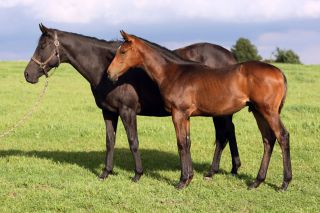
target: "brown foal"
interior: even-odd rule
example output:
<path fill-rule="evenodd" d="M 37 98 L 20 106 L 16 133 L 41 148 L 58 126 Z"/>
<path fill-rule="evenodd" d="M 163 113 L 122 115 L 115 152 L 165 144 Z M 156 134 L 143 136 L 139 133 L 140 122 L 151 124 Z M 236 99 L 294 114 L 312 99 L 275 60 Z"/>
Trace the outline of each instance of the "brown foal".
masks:
<path fill-rule="evenodd" d="M 282 151 L 284 175 L 281 189 L 286 190 L 292 178 L 289 141 L 289 134 L 280 119 L 280 112 L 285 100 L 287 88 L 286 78 L 281 70 L 269 64 L 255 61 L 241 63 L 221 69 L 212 69 L 202 64 L 186 61 L 161 46 L 121 31 L 121 33 L 125 41 L 118 49 L 115 57 L 107 70 L 110 79 L 115 81 L 130 68 L 137 67 L 143 68 L 147 73 L 158 85 L 162 96 L 164 100 L 166 110 L 172 113 L 172 118 L 176 132 L 181 168 L 181 176 L 177 188 L 182 188 L 188 185 L 193 177 L 193 172 L 190 149 L 191 145 L 190 134 L 190 122 L 189 120 L 191 116 L 215 116 L 232 114 L 247 106 L 253 113 L 260 131 L 262 135 L 264 147 L 264 152 L 260 168 L 256 179 L 248 188 L 257 188 L 265 179 L 270 159 L 276 139 L 278 140 Z"/>

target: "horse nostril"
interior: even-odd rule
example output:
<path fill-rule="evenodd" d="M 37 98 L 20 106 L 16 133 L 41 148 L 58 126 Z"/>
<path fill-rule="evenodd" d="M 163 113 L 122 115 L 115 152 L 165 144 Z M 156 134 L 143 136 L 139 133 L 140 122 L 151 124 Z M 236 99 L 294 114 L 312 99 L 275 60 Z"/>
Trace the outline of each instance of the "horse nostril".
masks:
<path fill-rule="evenodd" d="M 23 73 L 25 74 L 25 78 L 28 78 L 28 73 L 27 72 Z"/>

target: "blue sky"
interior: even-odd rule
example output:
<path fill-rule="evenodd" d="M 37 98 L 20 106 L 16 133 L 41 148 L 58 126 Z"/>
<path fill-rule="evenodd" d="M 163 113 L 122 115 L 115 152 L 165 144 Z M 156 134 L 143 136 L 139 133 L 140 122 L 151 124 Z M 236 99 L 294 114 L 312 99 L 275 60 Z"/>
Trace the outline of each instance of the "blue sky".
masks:
<path fill-rule="evenodd" d="M 108 40 L 120 38 L 119 30 L 122 29 L 128 32 L 158 43 L 172 49 L 184 46 L 192 43 L 204 41 L 219 44 L 227 48 L 231 47 L 240 36 L 250 39 L 252 43 L 256 45 L 260 54 L 265 58 L 269 58 L 276 47 L 294 50 L 305 64 L 320 64 L 320 0 L 240 0 L 236 1 L 228 0 L 221 1 L 211 0 L 120 0 L 57 0 L 53 1 L 39 0 L 0 0 L 0 60 L 26 60 L 31 57 L 36 46 L 40 33 L 37 25 L 41 22 L 50 27 L 91 36 Z"/>

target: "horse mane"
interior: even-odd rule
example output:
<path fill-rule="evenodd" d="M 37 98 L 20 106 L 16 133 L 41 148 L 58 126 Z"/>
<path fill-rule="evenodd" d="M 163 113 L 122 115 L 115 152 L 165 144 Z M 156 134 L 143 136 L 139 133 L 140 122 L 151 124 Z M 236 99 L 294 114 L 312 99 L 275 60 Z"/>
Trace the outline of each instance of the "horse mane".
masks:
<path fill-rule="evenodd" d="M 122 41 L 117 39 L 109 40 L 108 41 L 103 39 L 97 39 L 99 38 L 84 35 L 72 32 L 69 32 L 57 30 L 59 32 L 67 33 L 74 36 L 79 37 L 90 40 L 91 41 L 97 43 L 101 42 L 104 43 L 116 43 L 121 44 L 122 42 Z"/>
<path fill-rule="evenodd" d="M 152 42 L 149 41 L 145 39 L 134 35 L 134 37 L 135 37 L 143 41 L 144 42 L 148 45 L 152 47 L 162 54 L 166 59 L 175 63 L 182 63 L 186 64 L 187 63 L 194 64 L 198 64 L 198 62 L 195 62 L 190 60 L 184 59 L 182 58 L 171 50 L 167 49 L 167 48 L 160 45 L 156 43 Z"/>
<path fill-rule="evenodd" d="M 72 32 L 69 32 L 56 29 L 51 28 L 48 30 L 56 31 L 58 33 L 64 33 L 68 34 L 72 36 L 74 36 L 81 39 L 86 39 L 84 40 L 89 41 L 94 44 L 98 45 L 103 44 L 103 45 L 107 44 L 110 48 L 110 46 L 116 49 L 117 48 L 124 42 L 122 41 L 117 39 L 109 40 L 109 41 L 102 39 L 97 39 L 99 38 L 84 35 Z M 40 41 L 43 35 L 43 33 L 38 40 Z"/>

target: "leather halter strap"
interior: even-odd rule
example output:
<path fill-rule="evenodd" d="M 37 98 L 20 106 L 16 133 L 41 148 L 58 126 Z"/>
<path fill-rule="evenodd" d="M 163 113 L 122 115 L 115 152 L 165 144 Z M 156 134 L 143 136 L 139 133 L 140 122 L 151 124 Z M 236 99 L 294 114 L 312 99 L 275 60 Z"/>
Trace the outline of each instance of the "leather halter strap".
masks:
<path fill-rule="evenodd" d="M 59 50 L 60 42 L 58 40 L 57 34 L 55 30 L 54 35 L 54 44 L 55 48 L 53 52 L 49 57 L 48 59 L 43 62 L 40 62 L 42 61 L 36 59 L 34 56 L 31 58 L 35 63 L 39 65 L 40 69 L 44 72 L 45 75 L 48 79 L 48 73 L 45 68 L 47 67 L 47 65 L 54 56 L 57 56 L 58 60 L 58 65 L 54 67 L 58 68 L 57 67 L 61 64 Z"/>

